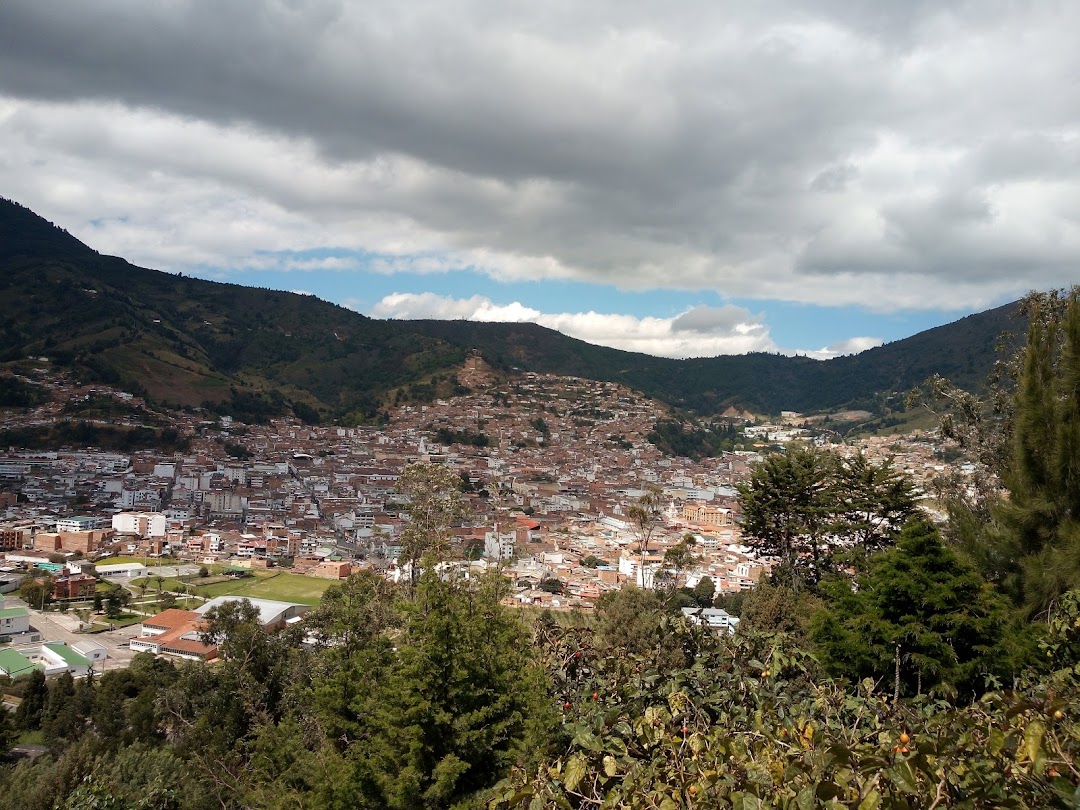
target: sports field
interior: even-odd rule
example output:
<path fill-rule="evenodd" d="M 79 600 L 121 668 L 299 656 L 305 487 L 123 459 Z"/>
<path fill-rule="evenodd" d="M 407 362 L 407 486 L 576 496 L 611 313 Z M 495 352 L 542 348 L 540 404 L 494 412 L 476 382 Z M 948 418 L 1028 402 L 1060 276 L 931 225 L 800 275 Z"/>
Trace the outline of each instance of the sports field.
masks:
<path fill-rule="evenodd" d="M 178 585 L 183 585 L 188 592 L 208 598 L 225 595 L 243 596 L 313 605 L 318 603 L 323 593 L 331 585 L 331 581 L 280 571 L 254 571 L 251 576 L 235 579 L 231 578 L 224 580 L 217 576 L 209 578 L 209 583 L 200 585 L 201 580 L 198 576 L 181 579 L 168 578 L 161 583 L 165 590 L 178 591 Z M 148 594 L 158 589 L 156 578 L 134 580 L 133 585 L 146 584 Z"/>

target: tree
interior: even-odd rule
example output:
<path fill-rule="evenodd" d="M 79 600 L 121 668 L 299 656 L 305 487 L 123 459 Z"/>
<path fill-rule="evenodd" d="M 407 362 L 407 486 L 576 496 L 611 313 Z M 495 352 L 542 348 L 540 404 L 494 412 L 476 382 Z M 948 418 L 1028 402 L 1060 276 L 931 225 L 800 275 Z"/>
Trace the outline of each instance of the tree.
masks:
<path fill-rule="evenodd" d="M 106 616 L 111 619 L 116 619 L 120 614 L 125 603 L 123 589 L 119 586 L 114 586 L 107 591 L 105 598 L 105 608 Z"/>
<path fill-rule="evenodd" d="M 410 565 L 410 583 L 414 588 L 419 576 L 420 561 L 430 553 L 436 562 L 446 557 L 453 534 L 452 530 L 468 515 L 460 490 L 460 478 L 445 466 L 422 463 L 414 463 L 405 468 L 399 478 L 397 488 L 407 499 L 406 510 L 408 519 L 401 536 L 403 550 L 400 563 Z"/>
<path fill-rule="evenodd" d="M 683 573 L 695 565 L 698 561 L 692 550 L 696 543 L 695 537 L 691 534 L 686 534 L 679 543 L 667 549 L 664 555 L 662 568 L 666 572 L 670 572 L 672 577 L 671 586 L 672 591 L 678 590 Z"/>
<path fill-rule="evenodd" d="M 892 545 L 906 522 L 916 509 L 916 500 L 913 482 L 909 477 L 893 469 L 891 457 L 875 465 L 861 451 L 852 457 L 840 460 L 835 469 L 835 481 L 834 490 L 837 500 L 833 531 L 866 553 L 874 553 Z"/>
<path fill-rule="evenodd" d="M 541 700 L 540 673 L 532 663 L 526 632 L 518 616 L 500 604 L 506 590 L 501 577 L 488 576 L 475 586 L 465 581 L 441 578 L 428 566 L 417 583 L 414 601 L 405 607 L 406 622 L 398 644 L 400 650 L 385 697 L 386 707 L 381 721 L 386 729 L 392 729 L 375 749 L 374 780 L 382 797 L 372 805 L 394 808 L 434 808 L 464 806 L 464 800 L 493 783 L 513 761 L 530 734 L 530 720 Z M 533 741 L 525 749 L 535 747 L 539 729 L 532 729 Z"/>
<path fill-rule="evenodd" d="M 847 579 L 836 577 L 823 585 L 827 606 L 814 620 L 812 638 L 827 669 L 836 676 L 881 678 L 891 675 L 895 695 L 919 693 L 940 682 L 969 696 L 982 686 L 984 676 L 997 670 L 996 660 L 1007 610 L 1005 601 L 980 577 L 975 569 L 944 544 L 936 527 L 923 517 L 913 517 L 906 525 L 895 547 L 871 558 L 869 571 L 859 578 L 856 590 Z"/>
<path fill-rule="evenodd" d="M 909 402 L 946 403 L 941 418 L 942 433 L 959 441 L 992 474 L 996 474 L 1008 492 L 1007 499 L 990 490 L 973 500 L 951 493 L 945 500 L 954 528 L 949 532 L 984 574 L 1001 586 L 1031 616 L 1046 610 L 1067 590 L 1080 586 L 1080 475 L 1074 465 L 1080 446 L 1080 288 L 1029 294 L 1018 309 L 1027 322 L 1027 341 L 1011 355 L 1000 361 L 988 381 L 989 395 L 983 400 L 936 377 L 909 396 Z"/>
<path fill-rule="evenodd" d="M 627 513 L 638 537 L 640 548 L 641 585 L 645 585 L 645 567 L 649 544 L 655 531 L 660 527 L 662 515 L 662 490 L 657 484 L 649 483 L 645 485 L 643 494 L 628 508 Z"/>
<path fill-rule="evenodd" d="M 1008 463 L 1002 471 L 1002 480 L 1011 496 L 997 504 L 994 513 L 1022 564 L 1018 586 L 1030 613 L 1042 611 L 1069 589 L 1080 586 L 1080 471 L 1075 464 L 1080 455 L 1080 291 L 1075 288 L 1068 295 L 1062 322 L 1044 318 L 1032 318 L 1016 393 Z"/>
<path fill-rule="evenodd" d="M 52 599 L 53 591 L 53 578 L 47 575 L 39 577 L 27 577 L 19 586 L 19 597 L 33 608 L 42 609 Z"/>
<path fill-rule="evenodd" d="M 698 604 L 702 607 L 712 607 L 715 595 L 715 584 L 711 577 L 707 576 L 702 576 L 692 590 L 693 597 Z"/>
<path fill-rule="evenodd" d="M 15 712 L 14 719 L 15 726 L 22 730 L 32 730 L 40 728 L 42 718 L 48 698 L 48 690 L 43 671 L 35 668 L 30 674 L 19 679 L 25 683 L 21 696 L 21 701 Z"/>
<path fill-rule="evenodd" d="M 779 557 L 784 581 L 796 589 L 807 582 L 816 583 L 822 574 L 825 560 L 825 533 L 832 520 L 836 499 L 829 478 L 831 458 L 811 447 L 792 447 L 785 453 L 772 455 L 753 467 L 749 478 L 737 485 L 743 516 L 743 533 L 748 543 L 758 549 L 760 553 Z"/>
<path fill-rule="evenodd" d="M 17 731 L 12 714 L 4 705 L 0 704 L 0 755 L 6 755 L 17 738 Z"/>

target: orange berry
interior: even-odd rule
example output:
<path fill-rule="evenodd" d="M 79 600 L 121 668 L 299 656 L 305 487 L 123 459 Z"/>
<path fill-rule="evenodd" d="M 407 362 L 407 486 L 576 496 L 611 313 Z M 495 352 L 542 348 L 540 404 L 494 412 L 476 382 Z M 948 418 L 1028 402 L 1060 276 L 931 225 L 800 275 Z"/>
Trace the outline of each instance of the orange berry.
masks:
<path fill-rule="evenodd" d="M 910 740 L 909 735 L 905 732 L 900 734 L 899 740 L 901 744 L 907 744 Z"/>

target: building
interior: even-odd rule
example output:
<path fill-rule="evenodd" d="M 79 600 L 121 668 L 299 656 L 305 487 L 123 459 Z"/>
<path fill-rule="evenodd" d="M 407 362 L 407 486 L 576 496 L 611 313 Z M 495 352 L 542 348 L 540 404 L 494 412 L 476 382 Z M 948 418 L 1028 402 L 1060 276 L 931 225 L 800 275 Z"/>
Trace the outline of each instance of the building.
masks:
<path fill-rule="evenodd" d="M 139 636 L 128 642 L 131 649 L 190 660 L 211 660 L 217 656 L 217 646 L 204 644 L 201 640 L 200 635 L 205 623 L 198 612 L 175 609 L 167 609 L 156 616 L 144 621 Z"/>
<path fill-rule="evenodd" d="M 164 537 L 167 529 L 167 518 L 165 514 L 153 512 L 125 512 L 114 515 L 112 519 L 112 529 L 118 533 L 133 534 L 143 538 L 154 537 Z"/>
<path fill-rule="evenodd" d="M 46 642 L 38 648 L 24 651 L 6 650 L 0 651 L 0 672 L 13 677 L 31 672 L 36 668 L 42 670 L 48 678 L 68 673 L 77 678 L 84 677 L 91 671 L 91 664 L 89 660 L 74 649 L 61 642 Z"/>
<path fill-rule="evenodd" d="M 31 540 L 31 531 L 27 528 L 16 528 L 9 526 L 5 527 L 0 527 L 0 551 L 4 552 L 17 550 L 22 548 Z"/>
<path fill-rule="evenodd" d="M 312 608 L 308 605 L 234 596 L 219 596 L 197 608 L 195 612 L 201 616 L 213 608 L 221 606 L 231 602 L 249 601 L 259 611 L 261 623 L 264 629 L 272 629 L 284 626 L 298 620 Z"/>
<path fill-rule="evenodd" d="M 733 634 L 739 623 L 739 618 L 732 616 L 722 609 L 714 608 L 702 608 L 684 607 L 681 612 L 689 621 L 716 631 Z"/>
<path fill-rule="evenodd" d="M 684 522 L 697 525 L 714 526 L 732 526 L 734 522 L 731 510 L 712 504 L 693 501 L 689 501 L 682 506 L 680 517 Z"/>
<path fill-rule="evenodd" d="M 83 573 L 71 573 L 58 576 L 53 579 L 53 594 L 55 598 L 64 599 L 75 599 L 92 597 L 96 589 L 97 581 L 96 577 Z"/>
<path fill-rule="evenodd" d="M 34 538 L 34 548 L 46 551 L 60 551 L 81 552 L 88 555 L 96 552 L 103 546 L 110 545 L 113 539 L 113 532 L 111 528 L 103 529 L 98 528 L 87 530 L 69 530 L 54 532 L 38 532 Z"/>
<path fill-rule="evenodd" d="M 56 531 L 60 533 L 89 531 L 95 529 L 105 528 L 107 524 L 107 519 L 99 517 L 78 516 L 57 520 Z"/>
<path fill-rule="evenodd" d="M 12 635 L 26 633 L 30 632 L 30 617 L 29 610 L 25 607 L 10 607 L 0 609 L 0 635 Z"/>
<path fill-rule="evenodd" d="M 36 669 L 35 664 L 19 652 L 12 649 L 0 649 L 0 674 L 13 678 L 28 674 Z"/>

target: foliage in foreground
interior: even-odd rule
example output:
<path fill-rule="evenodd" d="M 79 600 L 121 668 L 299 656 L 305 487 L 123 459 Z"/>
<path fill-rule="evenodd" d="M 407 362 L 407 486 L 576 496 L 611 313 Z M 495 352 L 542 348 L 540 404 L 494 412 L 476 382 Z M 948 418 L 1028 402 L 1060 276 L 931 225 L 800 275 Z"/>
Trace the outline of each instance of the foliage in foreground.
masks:
<path fill-rule="evenodd" d="M 1063 670 L 1016 692 L 989 692 L 970 705 L 958 706 L 937 696 L 898 702 L 870 678 L 856 684 L 812 678 L 813 661 L 778 634 L 717 639 L 675 617 L 659 628 L 657 640 L 677 641 L 686 659 L 681 667 L 658 666 L 655 653 L 607 655 L 591 646 L 588 635 L 549 626 L 541 642 L 562 705 L 566 743 L 559 756 L 535 768 L 516 768 L 489 803 L 491 810 L 514 808 L 803 808 L 1020 808 L 1075 807 L 1080 795 L 1080 727 L 1074 709 L 1080 702 L 1076 668 Z M 1046 649 L 1076 646 L 1078 603 L 1075 599 Z"/>

